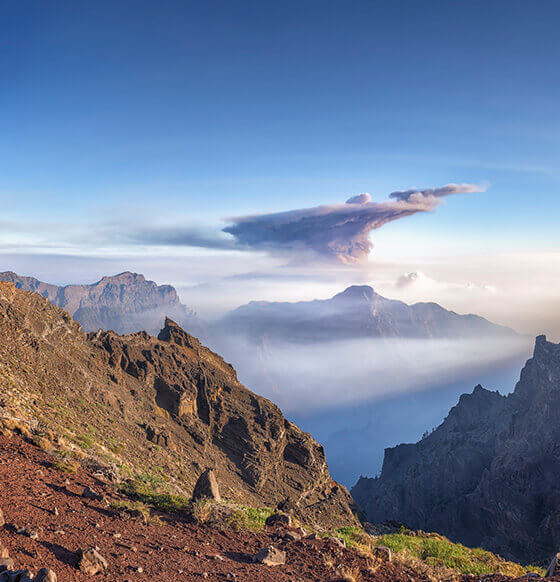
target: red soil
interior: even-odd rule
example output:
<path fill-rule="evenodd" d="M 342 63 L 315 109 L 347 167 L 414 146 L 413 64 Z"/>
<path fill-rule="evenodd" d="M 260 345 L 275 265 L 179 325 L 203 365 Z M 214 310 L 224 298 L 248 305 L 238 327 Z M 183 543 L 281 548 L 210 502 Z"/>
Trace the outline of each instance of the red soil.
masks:
<path fill-rule="evenodd" d="M 115 582 L 157 580 L 161 582 L 201 580 L 270 581 L 318 581 L 341 580 L 339 574 L 343 568 L 360 570 L 363 581 L 425 582 L 426 578 L 398 565 L 380 561 L 373 563 L 352 550 L 339 547 L 331 541 L 306 539 L 285 542 L 272 527 L 259 534 L 244 531 L 222 530 L 194 524 L 181 514 L 161 515 L 161 524 L 144 524 L 139 520 L 125 517 L 109 508 L 104 501 L 86 499 L 81 495 L 85 487 L 90 486 L 110 500 L 126 499 L 119 492 L 82 471 L 68 475 L 51 467 L 53 457 L 18 437 L 0 437 L 0 508 L 4 513 L 6 524 L 0 531 L 0 542 L 7 546 L 17 568 L 26 568 L 36 573 L 41 567 L 49 567 L 57 573 L 60 582 L 82 581 L 90 578 L 77 570 L 78 550 L 96 546 L 109 563 L 108 570 L 94 579 Z M 251 563 L 251 556 L 264 546 L 272 544 L 287 553 L 286 565 L 274 567 Z M 38 533 L 37 540 L 16 531 L 19 527 Z M 368 571 L 368 565 L 373 565 L 376 572 Z"/>

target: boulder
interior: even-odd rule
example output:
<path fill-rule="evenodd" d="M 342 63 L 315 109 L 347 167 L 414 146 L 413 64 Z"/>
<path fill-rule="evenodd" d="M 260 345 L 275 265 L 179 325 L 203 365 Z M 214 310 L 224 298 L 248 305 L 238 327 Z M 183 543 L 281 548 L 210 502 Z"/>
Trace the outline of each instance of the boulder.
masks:
<path fill-rule="evenodd" d="M 202 473 L 198 479 L 195 485 L 192 496 L 192 501 L 196 501 L 200 499 L 212 499 L 216 501 L 221 501 L 221 497 L 217 480 L 214 472 L 212 469 L 208 469 Z"/>
<path fill-rule="evenodd" d="M 95 575 L 102 572 L 108 568 L 108 564 L 105 558 L 99 554 L 99 552 L 94 548 L 88 548 L 90 549 L 80 551 L 80 557 L 78 567 L 81 572 L 87 575 Z"/>
<path fill-rule="evenodd" d="M 388 547 L 384 546 L 377 546 L 373 548 L 372 552 L 374 556 L 382 560 L 391 562 L 392 556 L 391 551 Z"/>
<path fill-rule="evenodd" d="M 271 515 L 267 518 L 265 522 L 267 526 L 274 526 L 278 525 L 288 527 L 292 526 L 292 520 L 291 516 L 285 513 L 278 512 Z"/>
<path fill-rule="evenodd" d="M 263 548 L 253 556 L 253 562 L 260 563 L 269 566 L 275 566 L 282 565 L 286 563 L 286 553 L 277 549 L 273 546 L 268 546 Z"/>

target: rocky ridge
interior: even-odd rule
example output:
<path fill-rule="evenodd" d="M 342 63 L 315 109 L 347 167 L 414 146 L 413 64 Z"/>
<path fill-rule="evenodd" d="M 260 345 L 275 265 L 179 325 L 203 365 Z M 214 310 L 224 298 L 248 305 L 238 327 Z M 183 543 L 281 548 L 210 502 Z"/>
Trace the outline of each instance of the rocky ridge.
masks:
<path fill-rule="evenodd" d="M 517 561 L 545 563 L 560 547 L 560 483 L 557 478 L 560 473 L 560 425 L 557 415 L 560 405 L 560 345 L 548 342 L 543 335 L 536 339 L 533 357 L 527 361 L 513 393 L 506 397 L 478 386 L 468 395 L 463 395 L 440 426 L 416 444 L 405 444 L 386 450 L 381 476 L 374 479 L 362 477 L 352 490 L 353 496 L 372 521 L 397 520 L 413 528 L 440 532 L 469 546 L 481 546 Z"/>
<path fill-rule="evenodd" d="M 223 496 L 249 506 L 283 507 L 326 527 L 335 524 L 356 524 L 353 503 L 347 491 L 330 477 L 323 450 L 310 436 L 285 419 L 279 409 L 269 401 L 252 393 L 239 383 L 232 367 L 169 319 L 157 338 L 143 332 L 122 336 L 112 332 L 100 331 L 86 335 L 78 323 L 38 294 L 18 290 L 12 283 L 0 283 L 0 381 L 3 387 L 0 403 L 0 417 L 20 420 L 33 427 L 56 433 L 73 454 L 94 470 L 115 481 L 150 474 L 146 478 L 163 480 L 176 492 L 190 494 L 197 478 L 206 469 L 213 467 L 221 483 Z"/>
<path fill-rule="evenodd" d="M 100 329 L 111 330 L 121 334 L 144 330 L 152 334 L 157 334 L 167 316 L 173 319 L 190 332 L 199 336 L 203 327 L 193 310 L 182 304 L 175 289 L 170 285 L 158 285 L 152 281 L 148 281 L 143 275 L 129 272 L 124 272 L 114 276 L 106 276 L 99 281 L 90 285 L 76 285 L 58 286 L 42 282 L 32 277 L 25 277 L 9 271 L 0 273 L 0 281 L 13 282 L 17 288 L 38 293 L 66 311 L 88 331 L 96 331 Z"/>
<path fill-rule="evenodd" d="M 511 336 L 516 335 L 511 329 L 494 324 L 476 314 L 461 315 L 443 308 L 435 303 L 419 303 L 408 305 L 401 301 L 388 299 L 376 293 L 371 286 L 352 286 L 328 300 L 303 301 L 294 303 L 282 302 L 253 301 L 230 312 L 219 322 L 219 329 L 229 333 L 239 333 L 254 341 L 300 342 L 305 343 L 369 337 L 392 338 L 462 338 Z"/>

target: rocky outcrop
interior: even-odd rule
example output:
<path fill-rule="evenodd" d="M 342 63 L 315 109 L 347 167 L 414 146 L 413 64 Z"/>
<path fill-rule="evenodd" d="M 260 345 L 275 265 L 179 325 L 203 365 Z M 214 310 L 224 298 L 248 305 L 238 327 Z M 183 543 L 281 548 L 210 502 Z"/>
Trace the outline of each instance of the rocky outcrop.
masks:
<path fill-rule="evenodd" d="M 24 277 L 10 271 L 0 273 L 0 281 L 12 282 L 20 289 L 37 293 L 68 312 L 87 331 L 112 330 L 119 334 L 144 330 L 155 335 L 161 328 L 167 315 L 194 334 L 201 334 L 202 326 L 195 313 L 181 303 L 175 289 L 169 285 L 160 285 L 148 280 L 141 274 L 126 272 L 113 276 L 104 277 L 98 282 L 88 285 L 70 285 L 61 287 L 42 282 L 32 277 Z"/>
<path fill-rule="evenodd" d="M 205 468 L 214 467 L 222 496 L 250 506 L 285 507 L 319 524 L 356 523 L 353 503 L 347 491 L 331 479 L 322 447 L 283 416 L 277 406 L 240 385 L 234 368 L 168 318 L 157 339 L 144 332 L 121 336 L 111 331 L 100 331 L 86 335 L 78 324 L 39 295 L 18 290 L 12 284 L 0 283 L 0 373 L 5 386 L 0 403 L 0 416 L 20 417 L 63 434 L 82 449 L 97 453 L 95 470 L 114 477 L 120 473 L 152 473 L 156 467 L 159 476 L 189 496 L 198 477 Z"/>
<path fill-rule="evenodd" d="M 404 302 L 385 298 L 378 294 L 369 286 L 353 286 L 327 300 L 302 301 L 298 303 L 255 301 L 240 307 L 226 315 L 219 324 L 219 331 L 241 334 L 256 342 L 267 341 L 290 342 L 321 342 L 355 338 L 375 337 L 390 338 L 459 338 L 511 336 L 515 335 L 512 330 L 492 323 L 476 315 L 461 315 L 443 308 L 435 303 L 417 303 L 409 306 Z"/>
<path fill-rule="evenodd" d="M 477 386 L 471 395 L 463 395 L 444 421 L 436 430 L 415 444 L 400 445 L 386 451 L 381 476 L 375 479 L 361 478 L 351 492 L 371 521 L 397 520 L 413 528 L 440 532 L 469 546 L 482 546 L 516 560 L 543 562 L 560 547 L 560 423 L 557 416 L 560 405 L 560 345 L 547 342 L 545 336 L 538 336 L 533 357 L 527 361 L 513 393 L 505 397 Z"/>

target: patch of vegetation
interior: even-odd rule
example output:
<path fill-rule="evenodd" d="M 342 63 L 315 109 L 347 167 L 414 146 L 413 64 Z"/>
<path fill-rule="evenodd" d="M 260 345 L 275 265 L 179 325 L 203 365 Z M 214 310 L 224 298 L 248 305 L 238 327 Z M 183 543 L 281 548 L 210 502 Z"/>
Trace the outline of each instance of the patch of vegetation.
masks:
<path fill-rule="evenodd" d="M 371 545 L 370 538 L 360 526 L 346 526 L 336 530 L 327 535 L 330 537 L 335 537 L 343 539 L 347 547 L 351 548 L 358 547 L 367 547 Z"/>
<path fill-rule="evenodd" d="M 517 577 L 533 572 L 543 575 L 544 571 L 540 568 L 532 566 L 523 566 L 505 560 L 499 556 L 480 548 L 472 549 L 466 547 L 461 544 L 452 542 L 446 538 L 437 534 L 409 533 L 405 530 L 398 533 L 384 535 L 377 538 L 375 545 L 387 546 L 395 553 L 405 558 L 409 557 L 419 560 L 436 569 L 441 568 L 450 569 L 460 573 L 477 575 L 497 573 Z"/>
<path fill-rule="evenodd" d="M 53 468 L 60 471 L 67 473 L 76 473 L 81 464 L 78 461 L 72 457 L 65 451 L 59 451 L 55 459 L 52 464 Z"/>
<path fill-rule="evenodd" d="M 239 506 L 227 519 L 228 525 L 237 530 L 249 530 L 257 532 L 263 529 L 267 518 L 275 512 L 269 508 L 258 508 Z"/>
<path fill-rule="evenodd" d="M 190 497 L 170 493 L 165 490 L 165 482 L 160 478 L 148 473 L 141 473 L 121 486 L 121 490 L 131 497 L 160 511 L 169 513 L 186 510 L 190 502 Z"/>

